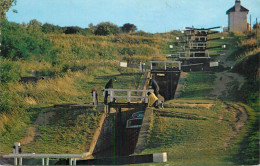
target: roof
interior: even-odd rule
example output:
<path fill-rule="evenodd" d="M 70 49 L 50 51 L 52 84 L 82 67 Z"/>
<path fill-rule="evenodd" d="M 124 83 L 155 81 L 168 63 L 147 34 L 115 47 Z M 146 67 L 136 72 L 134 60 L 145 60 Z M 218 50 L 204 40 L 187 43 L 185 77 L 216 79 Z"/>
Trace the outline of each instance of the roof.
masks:
<path fill-rule="evenodd" d="M 228 10 L 227 10 L 226 14 L 229 14 L 231 12 L 235 12 L 235 6 L 233 6 L 233 7 Z M 249 12 L 249 10 L 242 6 L 241 7 L 240 12 Z"/>

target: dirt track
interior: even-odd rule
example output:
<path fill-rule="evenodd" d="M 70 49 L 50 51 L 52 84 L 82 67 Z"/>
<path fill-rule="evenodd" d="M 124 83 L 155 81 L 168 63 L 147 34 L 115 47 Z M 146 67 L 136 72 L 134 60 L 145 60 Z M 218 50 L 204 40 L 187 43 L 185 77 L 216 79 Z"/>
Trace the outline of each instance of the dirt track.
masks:
<path fill-rule="evenodd" d="M 27 136 L 23 138 L 19 141 L 21 144 L 22 145 L 28 144 L 29 143 L 33 141 L 34 141 L 35 137 L 39 135 L 40 135 L 40 134 L 37 128 L 38 126 L 47 125 L 49 123 L 49 119 L 56 114 L 55 113 L 54 111 L 53 111 L 51 111 L 46 113 L 44 112 L 40 112 L 33 126 L 29 127 L 27 131 Z"/>
<path fill-rule="evenodd" d="M 226 150 L 229 145 L 231 140 L 238 135 L 241 129 L 244 125 L 248 118 L 248 116 L 245 108 L 237 104 L 229 104 L 225 103 L 225 105 L 229 108 L 228 111 L 233 111 L 235 112 L 234 116 L 235 114 L 236 122 L 233 124 L 231 124 L 232 130 L 232 134 L 231 136 L 224 139 L 225 140 L 225 144 L 224 145 L 225 149 L 223 150 Z"/>
<path fill-rule="evenodd" d="M 238 82 L 239 86 L 238 89 L 240 89 L 244 83 L 245 81 L 244 77 L 238 74 L 229 72 L 221 72 L 216 74 L 217 77 L 214 83 L 214 88 L 212 92 L 210 93 L 213 95 L 217 98 L 220 97 L 227 97 L 228 93 L 228 90 L 231 88 L 230 83 L 231 85 L 234 81 Z"/>

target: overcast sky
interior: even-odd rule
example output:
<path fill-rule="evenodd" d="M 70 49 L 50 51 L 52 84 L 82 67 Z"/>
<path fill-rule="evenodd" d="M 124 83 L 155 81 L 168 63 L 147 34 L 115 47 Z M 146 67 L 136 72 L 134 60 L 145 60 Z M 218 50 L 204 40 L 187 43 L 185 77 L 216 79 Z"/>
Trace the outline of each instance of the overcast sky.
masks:
<path fill-rule="evenodd" d="M 64 26 L 79 26 L 85 29 L 91 22 L 95 25 L 101 22 L 109 21 L 118 25 L 121 26 L 126 23 L 131 23 L 136 25 L 139 31 L 140 30 L 153 33 L 160 32 L 167 32 L 171 30 L 178 30 L 185 26 L 194 26 L 200 28 L 204 28 L 218 26 L 227 26 L 227 18 L 226 11 L 234 5 L 235 0 L 18 0 L 17 5 L 11 8 L 18 10 L 17 14 L 9 11 L 7 15 L 8 20 L 19 23 L 27 23 L 34 18 L 43 23 L 47 22 L 55 25 Z M 248 17 L 248 23 L 250 14 L 252 15 L 252 23 L 255 23 L 256 16 L 260 21 L 260 0 L 241 0 L 241 5 L 250 10 Z"/>

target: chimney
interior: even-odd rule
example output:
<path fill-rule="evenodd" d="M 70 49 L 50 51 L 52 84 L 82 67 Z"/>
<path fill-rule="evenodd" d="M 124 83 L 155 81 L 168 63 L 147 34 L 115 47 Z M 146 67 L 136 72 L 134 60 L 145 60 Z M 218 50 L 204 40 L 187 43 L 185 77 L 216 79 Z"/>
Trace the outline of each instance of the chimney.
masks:
<path fill-rule="evenodd" d="M 240 0 L 236 0 L 235 3 L 235 9 L 236 13 L 238 10 L 239 12 L 241 8 L 241 4 Z"/>

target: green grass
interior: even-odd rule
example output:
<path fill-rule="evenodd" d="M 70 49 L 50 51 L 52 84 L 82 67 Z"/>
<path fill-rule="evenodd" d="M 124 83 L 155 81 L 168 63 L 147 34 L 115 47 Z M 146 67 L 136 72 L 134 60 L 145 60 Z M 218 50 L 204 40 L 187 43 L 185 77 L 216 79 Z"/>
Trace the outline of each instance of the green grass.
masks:
<path fill-rule="evenodd" d="M 165 108 L 164 110 L 156 111 L 155 112 L 151 130 L 149 134 L 147 147 L 143 154 L 150 153 L 167 152 L 168 158 L 167 164 L 174 165 L 225 165 L 232 164 L 231 158 L 231 155 L 225 144 L 226 139 L 232 136 L 232 129 L 231 124 L 235 121 L 235 117 L 233 117 L 232 112 L 224 112 L 222 108 L 226 107 L 221 102 L 217 101 L 216 105 L 209 109 L 200 107 L 194 108 Z M 219 119 L 223 116 L 222 120 Z"/>
<path fill-rule="evenodd" d="M 14 111 L 11 115 L 3 114 L 1 116 L 1 120 L 3 120 L 2 118 L 6 118 L 8 121 L 8 123 L 5 123 L 4 126 L 1 126 L 0 144 L 0 152 L 9 153 L 13 152 L 12 151 L 12 147 L 14 142 L 17 142 L 21 137 L 25 136 L 27 128 L 30 122 L 30 120 L 28 117 L 26 112 L 20 113 L 14 113 Z"/>
<path fill-rule="evenodd" d="M 182 93 L 181 99 L 189 99 L 193 98 L 197 100 L 207 100 L 211 97 L 209 92 L 212 91 L 213 87 L 214 81 L 216 77 L 214 74 L 215 73 L 207 72 L 189 72 L 184 84 L 183 95 Z"/>
<path fill-rule="evenodd" d="M 143 75 L 138 73 L 138 69 L 121 69 L 112 63 L 110 63 L 105 65 L 92 68 L 97 70 L 87 69 L 83 71 L 69 72 L 61 77 L 55 77 L 48 80 L 42 80 L 36 83 L 28 83 L 24 84 L 20 83 L 10 83 L 9 85 L 10 89 L 8 91 L 17 95 L 26 106 L 21 109 L 26 109 L 22 112 L 14 112 L 15 116 L 10 115 L 10 113 L 1 115 L 2 121 L 0 135 L 1 133 L 0 151 L 6 153 L 10 153 L 13 142 L 16 142 L 26 136 L 27 130 L 30 126 L 33 126 L 37 117 L 40 112 L 45 112 L 47 107 L 51 107 L 55 104 L 77 103 L 79 104 L 88 103 L 92 103 L 91 89 L 96 88 L 98 91 L 99 96 L 98 97 L 100 102 L 103 102 L 102 90 L 110 78 L 117 77 L 119 82 L 114 83 L 114 88 L 123 89 L 139 89 Z M 93 114 L 93 119 L 96 115 L 92 113 L 88 115 L 87 113 L 83 115 L 72 116 L 74 111 L 70 113 L 65 111 L 65 112 L 68 117 L 64 117 L 64 115 L 59 113 L 55 116 L 55 120 L 59 125 L 38 126 L 40 134 L 35 141 L 24 146 L 24 152 L 47 153 L 79 153 L 84 152 L 82 144 L 84 144 L 91 140 L 92 135 L 87 136 L 83 134 L 89 134 L 87 130 L 83 131 L 81 128 L 77 128 L 74 126 L 82 126 L 73 123 L 68 127 L 66 122 L 68 122 L 66 118 L 71 117 L 76 121 L 82 116 L 90 121 L 89 116 Z M 88 122 L 90 124 L 81 124 L 83 125 L 87 125 L 95 127 L 95 125 Z M 125 74 L 127 73 L 134 73 L 132 74 Z M 83 112 L 80 109 L 79 112 Z"/>
<path fill-rule="evenodd" d="M 97 111 L 80 109 L 82 110 L 59 109 L 54 111 L 54 115 L 48 119 L 49 122 L 38 126 L 38 131 L 40 134 L 36 136 L 36 140 L 30 143 L 23 146 L 23 153 L 47 153 L 62 154 L 66 153 L 73 154 L 78 154 L 86 152 L 87 148 L 90 144 L 96 128 L 99 122 L 102 113 Z M 48 112 L 44 112 L 45 115 Z"/>

